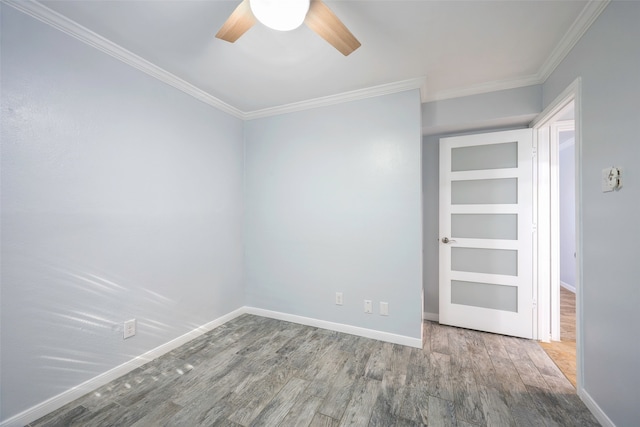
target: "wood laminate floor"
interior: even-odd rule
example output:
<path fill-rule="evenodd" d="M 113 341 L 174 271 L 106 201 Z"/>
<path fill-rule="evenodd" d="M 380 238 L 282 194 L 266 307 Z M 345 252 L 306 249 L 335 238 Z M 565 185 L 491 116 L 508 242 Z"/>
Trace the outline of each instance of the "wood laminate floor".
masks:
<path fill-rule="evenodd" d="M 560 321 L 561 333 L 559 342 L 539 343 L 545 351 L 552 359 L 569 380 L 575 388 L 576 386 L 576 309 L 575 294 L 561 286 L 560 291 L 560 313 L 561 317 Z"/>
<path fill-rule="evenodd" d="M 599 425 L 575 393 L 572 386 L 536 342 L 444 326 L 430 322 L 424 322 L 424 348 L 417 349 L 251 315 L 243 315 L 34 422 L 31 426 L 381 426 L 595 426 Z"/>

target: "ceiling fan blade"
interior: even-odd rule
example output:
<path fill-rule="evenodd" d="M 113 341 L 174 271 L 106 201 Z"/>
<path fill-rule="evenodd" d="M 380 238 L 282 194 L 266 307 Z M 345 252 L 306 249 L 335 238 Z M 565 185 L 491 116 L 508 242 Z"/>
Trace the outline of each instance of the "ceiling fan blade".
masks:
<path fill-rule="evenodd" d="M 361 46 L 361 44 L 325 3 L 320 0 L 312 0 L 305 21 L 306 25 L 313 31 L 323 38 L 343 54 L 347 56 Z"/>
<path fill-rule="evenodd" d="M 233 43 L 255 24 L 256 20 L 250 8 L 249 0 L 243 0 L 232 13 L 217 33 L 215 37 L 232 43 Z"/>

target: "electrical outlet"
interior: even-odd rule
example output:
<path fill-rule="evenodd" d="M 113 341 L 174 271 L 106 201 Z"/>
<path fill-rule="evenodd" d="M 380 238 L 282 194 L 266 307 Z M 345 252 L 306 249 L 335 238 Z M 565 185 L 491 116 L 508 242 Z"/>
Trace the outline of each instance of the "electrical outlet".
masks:
<path fill-rule="evenodd" d="M 125 321 L 124 324 L 123 335 L 123 339 L 126 339 L 135 335 L 136 333 L 136 319 L 130 319 L 132 320 Z"/>
<path fill-rule="evenodd" d="M 341 292 L 336 292 L 335 297 L 335 304 L 338 305 L 343 305 L 343 293 Z"/>
<path fill-rule="evenodd" d="M 386 302 L 380 302 L 380 315 L 384 316 L 388 316 L 389 314 L 388 303 Z"/>
<path fill-rule="evenodd" d="M 364 312 L 370 314 L 372 313 L 372 301 L 370 300 L 364 300 Z"/>

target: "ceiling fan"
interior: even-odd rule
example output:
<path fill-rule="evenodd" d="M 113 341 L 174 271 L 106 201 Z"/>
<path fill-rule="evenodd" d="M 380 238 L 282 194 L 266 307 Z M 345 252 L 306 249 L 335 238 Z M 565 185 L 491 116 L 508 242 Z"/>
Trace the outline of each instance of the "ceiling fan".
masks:
<path fill-rule="evenodd" d="M 217 38 L 233 43 L 258 21 L 271 28 L 282 31 L 292 30 L 304 23 L 312 30 L 346 56 L 362 45 L 322 0 L 243 0 L 225 22 L 216 35 Z"/>

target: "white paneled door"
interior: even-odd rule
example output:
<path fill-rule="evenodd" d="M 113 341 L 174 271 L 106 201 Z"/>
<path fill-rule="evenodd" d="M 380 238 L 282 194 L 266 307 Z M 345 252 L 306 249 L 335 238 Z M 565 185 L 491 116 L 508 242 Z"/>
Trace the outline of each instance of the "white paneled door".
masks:
<path fill-rule="evenodd" d="M 439 321 L 443 324 L 527 338 L 534 338 L 533 239 L 533 133 L 531 129 L 518 130 L 447 138 L 440 139 L 440 228 Z"/>

